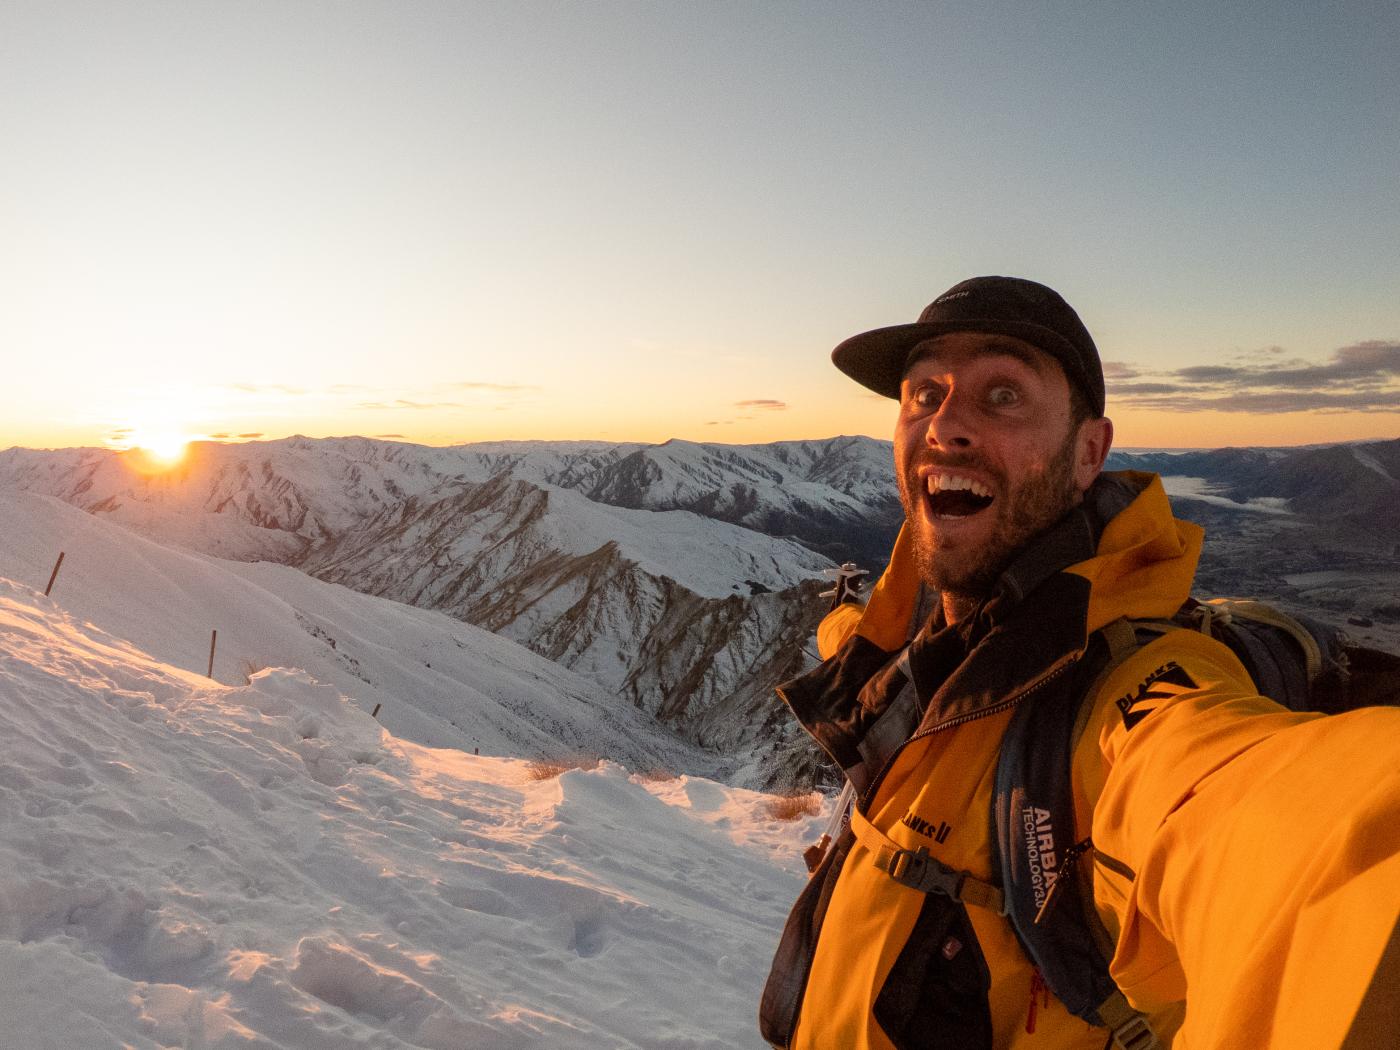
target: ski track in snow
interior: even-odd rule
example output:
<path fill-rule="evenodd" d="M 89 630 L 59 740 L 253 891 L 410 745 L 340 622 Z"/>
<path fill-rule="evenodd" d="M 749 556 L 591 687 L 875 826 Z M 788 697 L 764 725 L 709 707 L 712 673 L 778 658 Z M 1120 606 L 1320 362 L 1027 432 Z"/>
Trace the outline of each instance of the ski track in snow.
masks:
<path fill-rule="evenodd" d="M 335 689 L 295 670 L 266 670 L 241 687 L 226 687 L 167 665 L 79 620 L 27 586 L 0 579 L 0 999 L 5 1047 L 341 1050 L 347 1048 L 647 1047 L 674 1050 L 762 1046 L 755 1025 L 757 995 L 788 906 L 803 883 L 800 849 L 819 834 L 820 817 L 776 824 L 766 814 L 768 796 L 686 776 L 649 782 L 612 763 L 535 782 L 523 761 L 431 749 L 395 738 Z"/>

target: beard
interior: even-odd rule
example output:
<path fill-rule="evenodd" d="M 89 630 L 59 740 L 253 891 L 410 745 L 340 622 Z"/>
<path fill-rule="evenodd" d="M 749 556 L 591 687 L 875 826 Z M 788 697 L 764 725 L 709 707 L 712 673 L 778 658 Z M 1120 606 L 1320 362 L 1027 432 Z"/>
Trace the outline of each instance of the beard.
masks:
<path fill-rule="evenodd" d="M 997 515 L 990 536 L 974 548 L 942 546 L 936 532 L 931 536 L 922 528 L 913 529 L 915 567 L 926 584 L 941 593 L 969 601 L 979 601 L 995 592 L 997 580 L 1018 554 L 1033 539 L 1045 531 L 1082 500 L 1075 483 L 1076 431 L 1073 427 L 1065 441 L 1041 470 L 1012 480 L 985 463 L 976 454 L 942 455 L 935 460 L 941 467 L 976 469 L 996 479 L 1002 495 L 980 513 Z M 919 522 L 919 503 L 927 498 L 917 473 L 917 459 L 899 473 L 899 488 L 907 522 Z"/>

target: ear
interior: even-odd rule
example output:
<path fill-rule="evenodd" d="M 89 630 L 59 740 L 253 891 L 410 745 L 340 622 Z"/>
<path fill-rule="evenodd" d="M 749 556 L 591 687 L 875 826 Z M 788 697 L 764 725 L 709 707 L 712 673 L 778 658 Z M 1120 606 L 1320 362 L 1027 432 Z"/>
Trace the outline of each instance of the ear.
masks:
<path fill-rule="evenodd" d="M 1083 421 L 1080 425 L 1076 437 L 1075 474 L 1075 484 L 1081 494 L 1089 488 L 1101 473 L 1113 440 L 1113 426 L 1110 419 L 1102 417 Z"/>

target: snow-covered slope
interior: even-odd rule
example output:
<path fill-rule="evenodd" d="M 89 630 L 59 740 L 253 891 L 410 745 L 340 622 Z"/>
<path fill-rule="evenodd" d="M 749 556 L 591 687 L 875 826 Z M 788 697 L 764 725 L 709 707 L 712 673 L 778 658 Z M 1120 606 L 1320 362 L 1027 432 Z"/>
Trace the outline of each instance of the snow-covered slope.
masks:
<path fill-rule="evenodd" d="M 0 574 L 43 588 L 59 550 L 66 556 L 53 593 L 74 614 L 172 664 L 203 673 L 207 668 L 211 630 L 219 631 L 214 676 L 225 683 L 241 682 L 252 672 L 267 666 L 300 667 L 351 695 L 369 710 L 382 703 L 379 719 L 396 734 L 424 744 L 527 757 L 581 755 L 611 758 L 638 770 L 656 767 L 712 772 L 714 761 L 595 683 L 508 640 L 445 615 L 357 593 L 281 565 L 236 563 L 159 545 L 97 516 L 85 514 L 50 497 L 11 492 L 0 500 Z"/>
<path fill-rule="evenodd" d="M 817 758 L 776 704 L 771 687 L 810 662 L 810 637 L 824 606 L 814 598 L 828 560 L 808 546 L 683 507 L 651 510 L 640 496 L 623 507 L 617 471 L 640 451 L 671 463 L 663 479 L 685 473 L 690 487 L 665 482 L 656 503 L 693 501 L 698 484 L 721 485 L 715 464 L 728 455 L 743 461 L 734 478 L 768 476 L 766 499 L 794 511 L 776 464 L 790 459 L 789 474 L 808 476 L 804 496 L 815 499 L 821 442 L 758 447 L 742 456 L 721 446 L 625 446 L 565 443 L 433 448 L 356 439 L 296 439 L 243 445 L 197 445 L 180 467 L 162 474 L 141 474 L 138 457 L 88 450 L 0 452 L 0 490 L 42 492 L 129 526 L 162 543 L 240 558 L 275 560 L 369 594 L 443 612 L 506 636 L 588 678 L 627 705 L 641 708 L 740 767 L 772 776 L 808 778 Z M 826 503 L 850 517 L 858 508 L 830 485 Z M 593 500 L 579 487 L 608 487 L 614 502 Z M 851 456 L 879 443 L 846 438 Z"/>
<path fill-rule="evenodd" d="M 73 616 L 28 587 L 0 579 L 0 1007 L 6 1048 L 257 1050 L 580 1048 L 757 1048 L 756 996 L 788 905 L 802 883 L 800 848 L 817 834 L 817 819 L 775 824 L 764 796 L 689 777 L 648 782 L 613 764 L 532 781 L 526 762 L 434 750 L 396 739 L 335 689 L 297 671 L 265 670 L 243 686 L 224 686 L 160 662 Z"/>

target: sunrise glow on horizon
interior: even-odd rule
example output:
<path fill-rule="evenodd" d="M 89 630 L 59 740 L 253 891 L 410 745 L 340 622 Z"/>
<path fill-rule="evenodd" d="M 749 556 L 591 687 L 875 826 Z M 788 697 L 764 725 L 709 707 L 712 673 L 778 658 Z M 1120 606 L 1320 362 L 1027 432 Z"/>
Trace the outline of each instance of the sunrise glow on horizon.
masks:
<path fill-rule="evenodd" d="M 0 446 L 146 448 L 155 462 L 178 463 L 187 442 L 360 435 L 435 445 L 518 439 L 752 443 L 858 434 L 889 438 L 895 409 L 831 367 L 830 348 L 857 331 L 910 321 L 949 285 L 974 274 L 1007 273 L 1051 284 L 1078 310 L 1101 348 L 1119 447 L 1285 445 L 1400 437 L 1400 71 L 1400 15 L 1392 4 L 1320 10 L 1305 4 L 1038 9 L 1012 4 L 733 6 L 622 3 L 197 3 L 135 7 L 79 1 L 7 4 L 0 14 L 0 112 L 8 160 L 0 174 Z"/>

